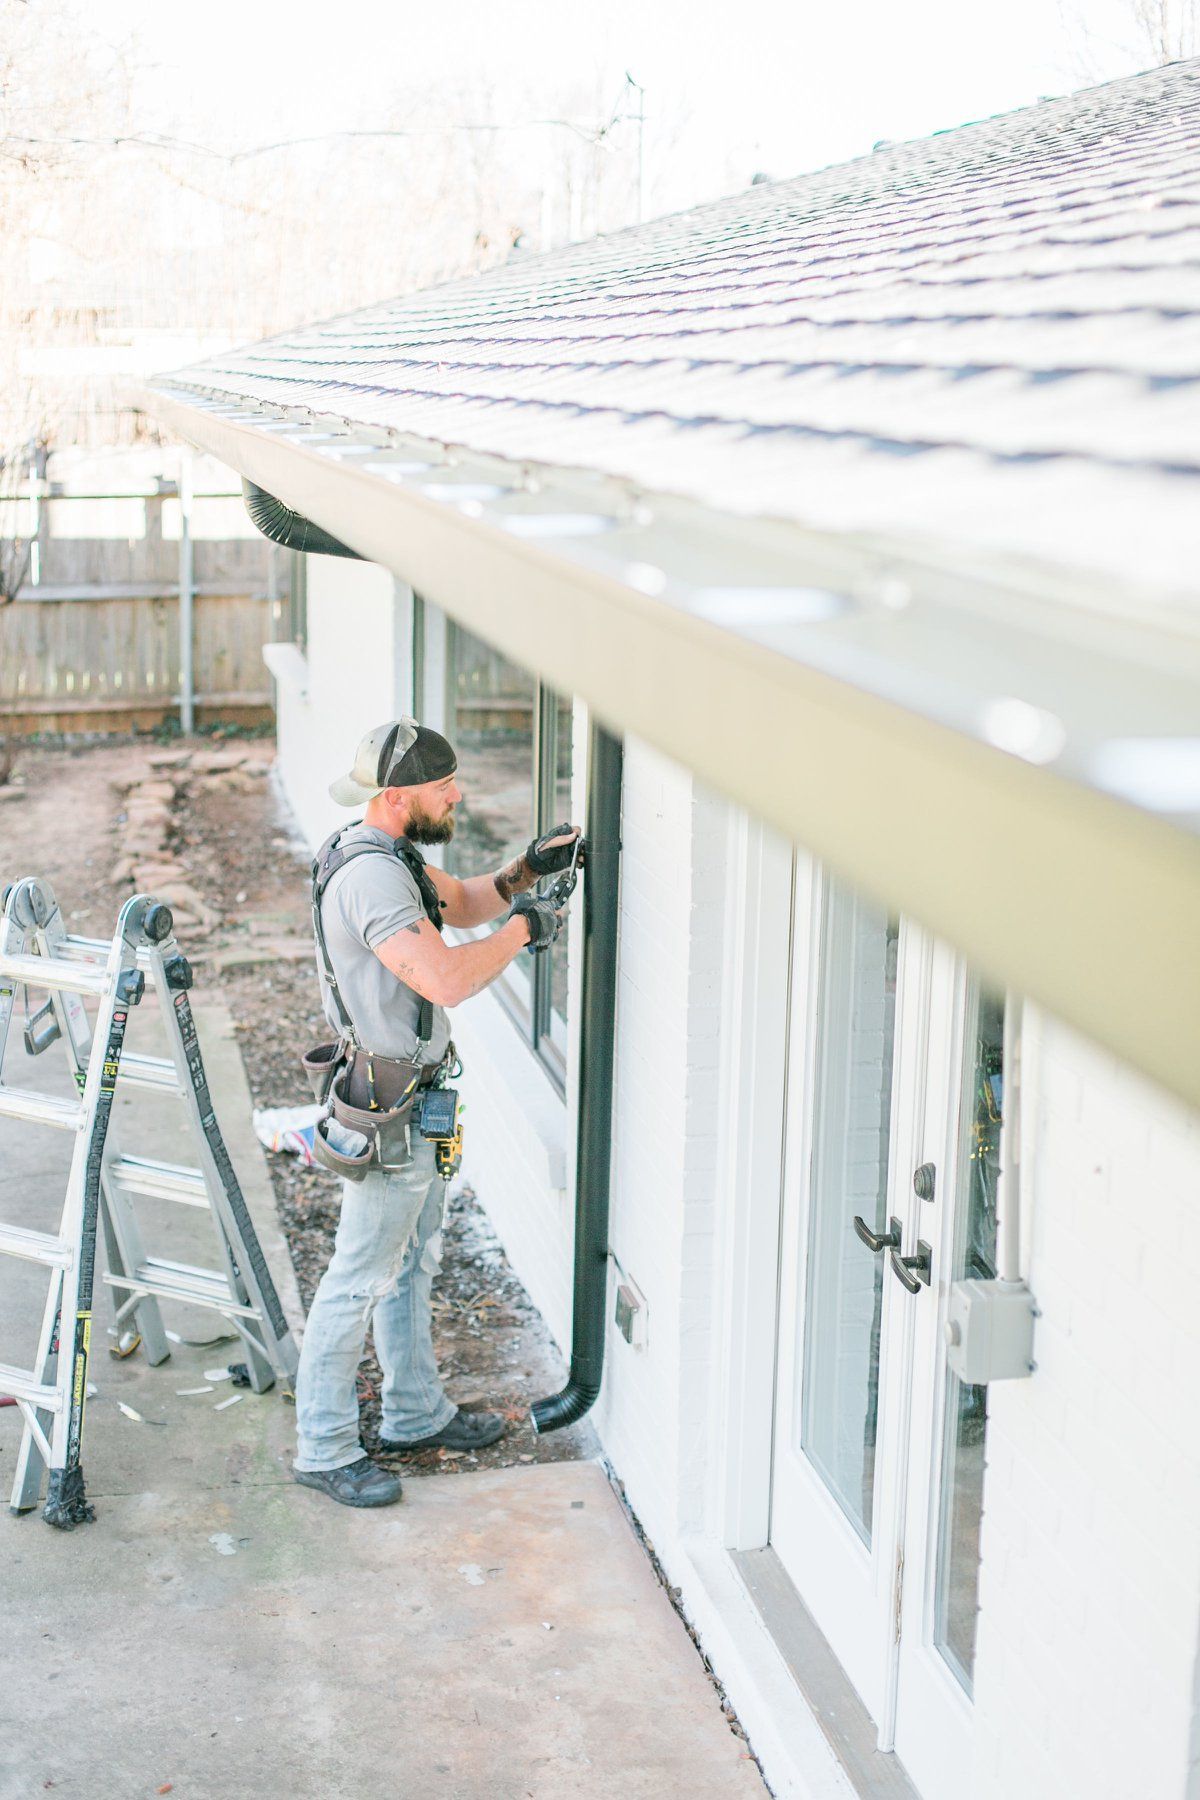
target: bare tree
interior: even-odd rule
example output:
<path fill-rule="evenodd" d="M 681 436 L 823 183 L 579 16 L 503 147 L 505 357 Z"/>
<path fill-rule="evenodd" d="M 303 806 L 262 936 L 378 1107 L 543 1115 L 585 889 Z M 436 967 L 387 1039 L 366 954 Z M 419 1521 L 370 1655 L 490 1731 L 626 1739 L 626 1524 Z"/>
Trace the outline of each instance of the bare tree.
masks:
<path fill-rule="evenodd" d="M 28 575 L 34 540 L 28 482 L 44 472 L 47 447 L 59 432 L 63 381 L 47 381 L 38 368 L 38 352 L 65 343 L 78 343 L 85 334 L 84 323 L 56 285 L 54 271 L 63 241 L 69 242 L 78 187 L 78 157 L 73 141 L 92 130 L 116 128 L 127 116 L 127 93 L 120 53 L 96 38 L 71 0 L 0 0 L 0 239 L 5 249 L 0 261 L 0 607 L 11 601 Z"/>
<path fill-rule="evenodd" d="M 1119 40 L 1097 32 L 1088 0 L 1059 0 L 1060 19 L 1069 44 L 1068 71 L 1074 82 L 1088 86 L 1112 78 L 1115 73 L 1133 73 L 1193 57 L 1200 52 L 1200 0 L 1124 0 L 1125 33 Z M 1114 59 L 1125 67 L 1114 67 Z"/>
<path fill-rule="evenodd" d="M 1132 0 L 1133 16 L 1140 36 L 1152 53 L 1156 67 L 1196 56 L 1200 36 L 1198 25 L 1197 0 Z"/>
<path fill-rule="evenodd" d="M 30 480 L 44 470 L 46 450 L 44 442 L 32 437 L 26 444 L 14 445 L 0 453 L 0 608 L 13 601 L 29 574 L 36 534 L 33 524 L 33 510 L 27 491 Z"/>

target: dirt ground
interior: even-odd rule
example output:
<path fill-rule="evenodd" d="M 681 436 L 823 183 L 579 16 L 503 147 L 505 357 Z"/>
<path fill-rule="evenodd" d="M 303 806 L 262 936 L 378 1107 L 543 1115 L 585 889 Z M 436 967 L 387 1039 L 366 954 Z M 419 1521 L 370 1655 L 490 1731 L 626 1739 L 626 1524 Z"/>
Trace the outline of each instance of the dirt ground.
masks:
<path fill-rule="evenodd" d="M 107 937 L 123 900 L 134 891 L 151 892 L 173 904 L 180 946 L 195 966 L 197 993 L 220 998 L 232 1014 L 256 1107 L 305 1105 L 311 1098 L 297 1060 L 298 1050 L 324 1036 L 308 924 L 308 858 L 269 778 L 274 744 L 265 738 L 201 738 L 159 743 L 152 738 L 18 747 L 11 778 L 0 786 L 0 881 L 36 873 L 50 880 L 72 932 Z M 563 1363 L 470 1189 L 452 1190 L 446 1221 L 444 1262 L 434 1295 L 435 1351 L 449 1394 L 459 1405 L 503 1413 L 509 1428 L 498 1444 L 471 1456 L 436 1450 L 389 1460 L 408 1474 L 567 1460 L 595 1452 L 595 1440 L 586 1423 L 539 1439 L 529 1423 L 529 1404 L 562 1385 Z M 268 1156 L 280 1216 L 306 1307 L 332 1252 L 340 1195 L 339 1180 L 319 1167 L 305 1168 L 290 1154 Z M 363 1442 L 377 1447 L 380 1372 L 369 1339 L 360 1379 Z"/>

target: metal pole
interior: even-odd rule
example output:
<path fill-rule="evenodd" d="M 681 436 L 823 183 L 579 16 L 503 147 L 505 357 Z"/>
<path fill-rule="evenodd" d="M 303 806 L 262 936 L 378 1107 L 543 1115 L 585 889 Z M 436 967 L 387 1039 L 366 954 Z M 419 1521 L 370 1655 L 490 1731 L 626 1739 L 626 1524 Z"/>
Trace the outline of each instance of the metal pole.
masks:
<path fill-rule="evenodd" d="M 191 523 L 193 472 L 190 452 L 182 450 L 180 459 L 179 494 L 180 515 L 178 620 L 180 672 L 180 724 L 184 736 L 194 732 L 194 569 Z"/>
<path fill-rule="evenodd" d="M 29 537 L 30 541 L 29 564 L 29 584 L 36 587 L 40 582 L 40 493 L 41 483 L 36 454 L 30 466 L 29 481 Z"/>

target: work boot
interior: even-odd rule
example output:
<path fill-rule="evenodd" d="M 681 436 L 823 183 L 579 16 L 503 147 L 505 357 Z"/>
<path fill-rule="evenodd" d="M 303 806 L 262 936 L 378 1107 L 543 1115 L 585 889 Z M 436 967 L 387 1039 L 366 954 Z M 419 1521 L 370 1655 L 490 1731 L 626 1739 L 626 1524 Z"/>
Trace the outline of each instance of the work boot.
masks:
<path fill-rule="evenodd" d="M 388 1505 L 401 1500 L 402 1484 L 398 1477 L 381 1468 L 364 1454 L 354 1463 L 330 1470 L 293 1470 L 294 1480 L 322 1491 L 338 1502 L 349 1506 L 364 1508 Z"/>
<path fill-rule="evenodd" d="M 378 1441 L 380 1449 L 389 1453 L 418 1451 L 439 1447 L 464 1451 L 478 1450 L 495 1442 L 502 1436 L 506 1428 L 505 1420 L 499 1415 L 485 1412 L 465 1413 L 459 1410 L 441 1430 L 434 1434 L 412 1442 L 404 1442 L 382 1438 Z"/>

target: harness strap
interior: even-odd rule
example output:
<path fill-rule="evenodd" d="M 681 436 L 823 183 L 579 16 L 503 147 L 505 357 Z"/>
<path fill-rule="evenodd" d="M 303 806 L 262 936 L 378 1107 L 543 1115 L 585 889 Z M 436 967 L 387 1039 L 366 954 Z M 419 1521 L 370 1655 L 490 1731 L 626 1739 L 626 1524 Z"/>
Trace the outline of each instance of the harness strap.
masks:
<path fill-rule="evenodd" d="M 325 841 L 312 863 L 312 914 L 314 935 L 337 1018 L 339 1033 L 354 1049 L 362 1049 L 340 989 L 329 952 L 322 921 L 322 901 L 330 880 L 346 863 L 363 854 L 394 855 L 402 861 L 414 877 L 426 915 L 440 933 L 443 929 L 440 898 L 421 853 L 403 836 L 393 840 L 390 848 L 372 841 L 362 841 L 343 847 L 338 840 L 349 827 L 341 827 Z M 434 1020 L 433 1003 L 419 995 L 417 1027 L 418 1047 L 417 1063 L 432 1037 Z"/>

